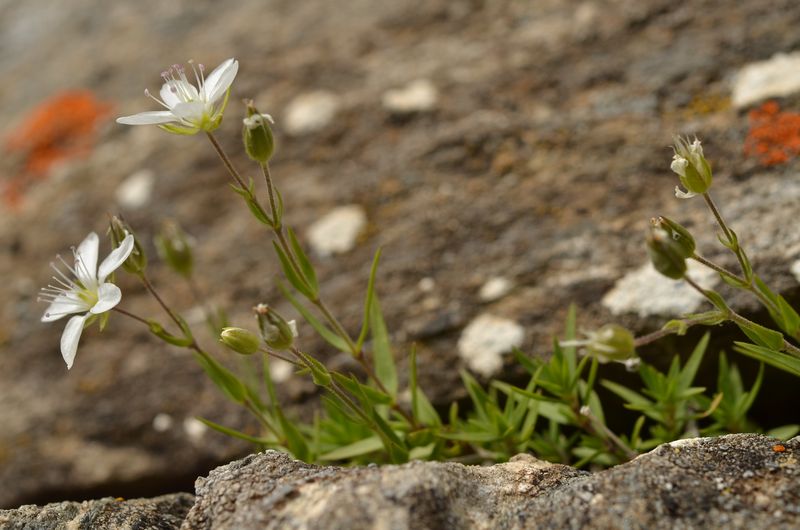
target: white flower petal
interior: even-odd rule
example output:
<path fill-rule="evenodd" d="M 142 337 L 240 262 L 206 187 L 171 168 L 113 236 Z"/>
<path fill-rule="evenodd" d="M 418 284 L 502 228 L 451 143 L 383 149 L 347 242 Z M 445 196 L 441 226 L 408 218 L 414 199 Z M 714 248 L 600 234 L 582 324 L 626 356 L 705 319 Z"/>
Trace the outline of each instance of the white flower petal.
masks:
<path fill-rule="evenodd" d="M 689 191 L 685 191 L 681 190 L 677 185 L 675 188 L 675 196 L 680 199 L 689 199 L 697 195 L 696 193 Z"/>
<path fill-rule="evenodd" d="M 125 262 L 131 253 L 134 247 L 134 235 L 128 234 L 123 240 L 118 247 L 111 252 L 103 261 L 99 267 L 97 276 L 99 283 L 103 283 L 110 274 Z"/>
<path fill-rule="evenodd" d="M 162 85 L 160 92 L 160 96 L 162 100 L 170 109 L 182 101 L 180 97 L 177 94 L 177 88 L 173 82 L 167 82 Z M 173 92 L 173 87 L 175 89 Z"/>
<path fill-rule="evenodd" d="M 102 283 L 98 289 L 98 302 L 91 308 L 90 312 L 93 314 L 98 314 L 103 313 L 113 308 L 120 302 L 122 295 L 121 290 L 116 285 L 109 283 Z"/>
<path fill-rule="evenodd" d="M 87 319 L 89 314 L 72 317 L 68 322 L 62 334 L 60 346 L 61 352 L 68 369 L 70 369 L 73 363 L 77 350 L 78 345 L 86 319 Z"/>
<path fill-rule="evenodd" d="M 117 118 L 116 122 L 121 124 L 132 125 L 140 125 L 159 124 L 178 121 L 175 115 L 169 111 L 146 111 L 134 115 Z"/>
<path fill-rule="evenodd" d="M 95 232 L 91 232 L 87 236 L 77 247 L 75 269 L 78 278 L 85 287 L 89 288 L 95 284 L 96 280 L 97 263 L 99 248 L 99 237 Z"/>
<path fill-rule="evenodd" d="M 172 109 L 172 113 L 180 119 L 193 125 L 199 124 L 202 120 L 205 113 L 206 107 L 205 103 L 201 101 L 194 101 L 192 102 L 183 102 L 178 104 Z"/>
<path fill-rule="evenodd" d="M 75 297 L 64 294 L 59 296 L 48 307 L 41 319 L 42 322 L 50 322 L 58 320 L 69 314 L 88 312 L 89 307 L 85 302 Z"/>
<path fill-rule="evenodd" d="M 232 58 L 225 61 L 221 64 L 206 78 L 203 89 L 207 101 L 212 103 L 216 101 L 225 94 L 231 85 L 238 71 L 238 61 Z"/>

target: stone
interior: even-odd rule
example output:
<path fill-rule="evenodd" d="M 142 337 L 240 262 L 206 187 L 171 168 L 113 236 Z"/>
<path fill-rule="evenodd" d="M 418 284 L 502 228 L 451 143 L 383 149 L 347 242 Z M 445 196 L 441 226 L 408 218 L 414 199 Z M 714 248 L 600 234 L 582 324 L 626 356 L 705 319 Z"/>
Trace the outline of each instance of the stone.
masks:
<path fill-rule="evenodd" d="M 705 298 L 688 284 L 680 280 L 672 280 L 655 271 L 650 261 L 643 266 L 627 274 L 616 282 L 613 288 L 605 294 L 601 303 L 615 315 L 634 313 L 641 317 L 655 316 L 676 317 L 698 310 L 705 302 Z M 689 260 L 687 274 L 700 285 L 705 288 L 713 288 L 720 280 L 715 272 L 696 262 Z"/>
<path fill-rule="evenodd" d="M 288 105 L 285 112 L 285 130 L 291 135 L 301 135 L 318 131 L 327 126 L 334 118 L 341 104 L 339 97 L 330 92 L 321 90 L 297 95 Z"/>
<path fill-rule="evenodd" d="M 496 374 L 502 369 L 503 363 L 502 355 L 511 352 L 513 348 L 522 346 L 525 335 L 525 331 L 523 327 L 514 321 L 489 314 L 482 314 L 470 322 L 463 331 L 458 342 L 458 348 L 459 354 L 471 370 L 485 377 L 490 377 Z"/>
<path fill-rule="evenodd" d="M 512 282 L 508 278 L 502 277 L 491 277 L 482 286 L 478 294 L 480 300 L 484 302 L 490 302 L 498 300 L 510 292 L 514 286 Z"/>
<path fill-rule="evenodd" d="M 768 60 L 751 63 L 742 67 L 736 75 L 732 91 L 732 102 L 735 107 L 740 108 L 746 107 L 763 100 L 776 97 L 785 97 L 800 91 L 800 51 L 791 53 L 777 53 Z"/>
<path fill-rule="evenodd" d="M 0 510 L 0 527 L 4 530 L 101 530 L 130 530 L 134 529 L 167 530 L 179 529 L 194 500 L 193 495 L 186 493 L 178 493 L 147 499 L 136 499 L 128 500 L 109 498 L 79 502 L 64 502 L 48 504 L 44 506 L 27 505 L 11 510 Z"/>
<path fill-rule="evenodd" d="M 346 253 L 354 248 L 358 238 L 366 227 L 367 218 L 363 208 L 357 205 L 349 205 L 335 208 L 310 226 L 307 233 L 310 245 L 315 253 L 323 257 L 338 254 Z"/>
<path fill-rule="evenodd" d="M 438 92 L 434 84 L 429 79 L 417 79 L 403 87 L 386 91 L 382 97 L 382 103 L 384 108 L 393 113 L 398 114 L 407 114 L 430 111 L 434 109 L 438 101 Z"/>
<path fill-rule="evenodd" d="M 135 172 L 124 180 L 120 185 L 115 192 L 115 197 L 118 203 L 121 207 L 133 210 L 143 208 L 150 200 L 155 182 L 155 173 L 148 169 L 143 169 Z"/>
<path fill-rule="evenodd" d="M 787 529 L 800 526 L 800 464 L 800 437 L 782 443 L 783 451 L 776 450 L 776 440 L 762 435 L 740 434 L 711 438 L 699 438 L 661 446 L 625 464 L 593 474 L 539 460 L 530 455 L 518 455 L 506 463 L 489 466 L 466 466 L 458 463 L 416 462 L 400 465 L 338 468 L 307 465 L 275 450 L 253 455 L 216 469 L 196 482 L 196 501 L 183 523 L 182 530 L 367 529 L 457 528 L 466 530 L 515 529 L 640 528 L 671 530 L 675 528 L 734 529 L 772 528 Z"/>
<path fill-rule="evenodd" d="M 793 263 L 791 267 L 791 271 L 794 276 L 797 280 L 799 283 L 800 281 L 800 260 L 798 260 Z"/>

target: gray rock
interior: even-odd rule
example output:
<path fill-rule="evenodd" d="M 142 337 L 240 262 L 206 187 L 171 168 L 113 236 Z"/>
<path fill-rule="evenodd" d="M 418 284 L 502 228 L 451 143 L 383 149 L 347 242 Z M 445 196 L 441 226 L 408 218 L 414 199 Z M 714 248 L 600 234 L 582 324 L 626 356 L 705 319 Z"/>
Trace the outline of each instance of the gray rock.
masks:
<path fill-rule="evenodd" d="M 781 444 L 762 435 L 747 434 L 687 440 L 666 444 L 626 464 L 593 474 L 519 455 L 507 463 L 484 467 L 447 463 L 414 462 L 399 466 L 347 468 L 311 466 L 274 451 L 253 455 L 217 469 L 196 482 L 197 500 L 184 522 L 182 530 L 315 529 L 520 529 L 637 528 L 660 529 L 689 528 L 750 529 L 757 528 L 788 529 L 800 526 L 800 437 Z"/>
<path fill-rule="evenodd" d="M 170 530 L 179 528 L 193 502 L 193 496 L 187 493 L 178 493 L 147 499 L 124 500 L 111 498 L 80 502 L 64 502 L 49 504 L 44 506 L 26 505 L 14 510 L 0 510 L 0 527 L 4 530 L 54 530 L 58 529 L 81 530 L 131 530 L 135 529 L 160 530 Z"/>

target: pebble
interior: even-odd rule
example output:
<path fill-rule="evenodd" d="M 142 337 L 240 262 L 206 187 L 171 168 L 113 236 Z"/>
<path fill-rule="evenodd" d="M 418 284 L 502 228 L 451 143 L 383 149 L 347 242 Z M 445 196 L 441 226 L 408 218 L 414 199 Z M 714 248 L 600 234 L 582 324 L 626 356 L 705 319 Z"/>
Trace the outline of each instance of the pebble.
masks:
<path fill-rule="evenodd" d="M 143 169 L 135 172 L 124 180 L 115 191 L 115 196 L 116 200 L 121 207 L 133 210 L 138 209 L 144 206 L 150 201 L 155 181 L 155 173 L 151 170 L 147 169 Z"/>
<path fill-rule="evenodd" d="M 382 103 L 385 109 L 396 114 L 409 114 L 419 112 L 426 112 L 434 109 L 438 101 L 438 92 L 434 84 L 429 79 L 418 79 L 411 82 L 403 87 L 386 91 L 382 97 Z"/>
<path fill-rule="evenodd" d="M 318 220 L 309 227 L 307 236 L 314 252 L 323 257 L 341 253 L 346 253 L 354 248 L 359 235 L 363 232 L 367 224 L 367 218 L 363 208 L 357 205 L 349 205 L 336 208 Z"/>
<path fill-rule="evenodd" d="M 290 379 L 294 372 L 294 366 L 289 362 L 274 358 L 269 361 L 271 379 L 276 383 L 282 383 Z"/>
<path fill-rule="evenodd" d="M 339 96 L 327 91 L 314 91 L 296 96 L 287 106 L 284 125 L 287 132 L 293 135 L 301 135 L 317 131 L 322 129 L 332 122 L 341 105 Z"/>
<path fill-rule="evenodd" d="M 158 432 L 164 432 L 170 429 L 174 423 L 173 419 L 170 415 L 163 413 L 159 413 L 153 418 L 152 425 L 154 430 Z"/>
<path fill-rule="evenodd" d="M 513 283 L 508 278 L 502 277 L 493 277 L 488 279 L 481 288 L 478 295 L 480 300 L 484 302 L 490 302 L 495 301 L 503 297 L 510 292 L 513 287 Z"/>
<path fill-rule="evenodd" d="M 198 442 L 202 439 L 208 428 L 204 423 L 193 417 L 186 417 L 183 422 L 183 428 L 185 433 L 192 442 Z"/>
<path fill-rule="evenodd" d="M 778 53 L 768 60 L 751 63 L 746 65 L 736 74 L 732 93 L 732 103 L 737 108 L 746 107 L 768 98 L 787 96 L 796 92 L 800 91 L 800 52 L 787 53 Z"/>
<path fill-rule="evenodd" d="M 500 371 L 503 364 L 502 355 L 511 352 L 513 348 L 522 346 L 525 333 L 522 326 L 511 320 L 494 316 L 490 314 L 482 314 L 470 322 L 463 331 L 458 342 L 458 350 L 461 357 L 472 371 L 486 377 L 491 377 Z"/>
<path fill-rule="evenodd" d="M 794 275 L 798 282 L 800 282 L 800 260 L 796 260 L 791 266 L 791 269 L 790 269 L 793 275 Z"/>
<path fill-rule="evenodd" d="M 667 278 L 656 271 L 649 262 L 647 264 L 621 278 L 603 298 L 601 303 L 615 315 L 634 313 L 643 318 L 651 316 L 675 317 L 698 310 L 706 299 L 685 282 Z M 688 275 L 704 288 L 713 288 L 720 279 L 715 272 L 696 262 L 688 261 Z"/>

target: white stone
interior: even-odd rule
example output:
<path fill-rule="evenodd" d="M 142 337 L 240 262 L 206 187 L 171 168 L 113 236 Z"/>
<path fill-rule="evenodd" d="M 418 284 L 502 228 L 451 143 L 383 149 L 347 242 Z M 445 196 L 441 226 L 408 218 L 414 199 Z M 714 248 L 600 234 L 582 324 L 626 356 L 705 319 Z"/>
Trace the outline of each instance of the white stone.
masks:
<path fill-rule="evenodd" d="M 800 281 L 800 260 L 796 260 L 792 265 L 790 270 L 797 280 L 799 283 Z"/>
<path fill-rule="evenodd" d="M 800 91 L 800 51 L 787 54 L 779 53 L 767 60 L 748 64 L 739 70 L 735 77 L 732 95 L 733 105 L 738 108 L 745 107 L 765 99 L 775 97 L 782 97 Z"/>
<path fill-rule="evenodd" d="M 153 418 L 152 425 L 154 430 L 158 432 L 164 432 L 170 429 L 174 423 L 173 419 L 170 415 L 163 413 L 159 413 Z"/>
<path fill-rule="evenodd" d="M 425 293 L 431 293 L 435 288 L 435 280 L 430 277 L 424 277 L 418 282 L 418 286 L 419 290 Z"/>
<path fill-rule="evenodd" d="M 367 218 L 363 208 L 357 205 L 349 205 L 336 208 L 318 220 L 309 227 L 308 232 L 309 242 L 314 251 L 321 256 L 328 256 L 333 254 L 349 252 L 355 245 L 358 237 L 363 231 L 367 224 Z"/>
<path fill-rule="evenodd" d="M 276 383 L 283 383 L 291 378 L 294 372 L 294 366 L 289 362 L 278 359 L 271 358 L 269 362 L 271 379 Z"/>
<path fill-rule="evenodd" d="M 472 371 L 487 377 L 491 377 L 501 370 L 503 364 L 502 355 L 511 352 L 513 348 L 522 346 L 525 334 L 521 325 L 511 320 L 498 317 L 488 314 L 482 314 L 470 322 L 463 331 L 458 342 L 458 350 L 461 357 Z"/>
<path fill-rule="evenodd" d="M 148 169 L 142 169 L 132 174 L 122 182 L 115 192 L 115 197 L 118 204 L 124 208 L 131 209 L 138 209 L 144 206 L 150 201 L 155 181 L 155 176 L 154 172 Z"/>
<path fill-rule="evenodd" d="M 382 101 L 383 106 L 391 112 L 399 114 L 407 114 L 417 112 L 425 112 L 434 109 L 438 100 L 438 91 L 431 81 L 427 79 L 420 79 L 415 80 L 403 87 L 387 91 L 383 94 Z"/>
<path fill-rule="evenodd" d="M 513 283 L 508 278 L 502 277 L 492 277 L 486 281 L 479 291 L 479 299 L 484 302 L 489 302 L 497 300 L 509 293 L 513 287 Z"/>
<path fill-rule="evenodd" d="M 649 262 L 647 264 L 629 273 L 616 282 L 615 286 L 603 297 L 602 304 L 614 314 L 635 313 L 642 317 L 653 316 L 676 317 L 696 311 L 703 305 L 705 298 L 684 281 L 670 279 L 657 272 Z M 712 288 L 720 281 L 717 273 L 696 262 L 688 260 L 688 275 L 697 283 L 705 288 Z"/>
<path fill-rule="evenodd" d="M 329 91 L 314 91 L 296 96 L 287 106 L 284 125 L 287 132 L 294 135 L 300 135 L 320 130 L 329 124 L 334 118 L 340 106 L 340 98 Z"/>

